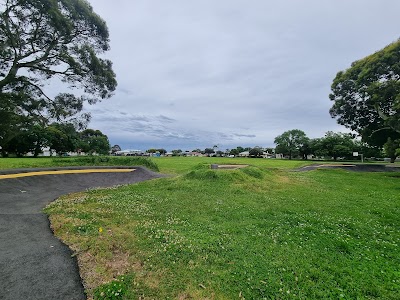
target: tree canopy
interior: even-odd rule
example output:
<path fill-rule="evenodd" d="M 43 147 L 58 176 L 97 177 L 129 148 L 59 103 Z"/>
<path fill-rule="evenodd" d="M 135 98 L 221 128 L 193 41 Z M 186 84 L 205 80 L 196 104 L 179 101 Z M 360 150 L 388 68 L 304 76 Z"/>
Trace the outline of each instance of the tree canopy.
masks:
<path fill-rule="evenodd" d="M 103 134 L 100 130 L 86 129 L 79 133 L 79 141 L 76 146 L 83 152 L 90 154 L 96 153 L 105 155 L 109 154 L 110 148 L 110 144 L 107 135 Z"/>
<path fill-rule="evenodd" d="M 117 144 L 111 147 L 111 153 L 114 154 L 117 152 L 122 150 L 120 146 Z"/>
<path fill-rule="evenodd" d="M 389 139 L 395 140 L 400 138 L 400 39 L 379 51 L 358 61 L 353 62 L 350 68 L 337 74 L 332 84 L 330 98 L 334 103 L 330 111 L 331 116 L 337 119 L 338 123 L 345 126 L 358 133 L 364 141 L 372 145 L 383 146 Z"/>
<path fill-rule="evenodd" d="M 46 124 L 56 121 L 67 120 L 74 121 L 76 125 L 83 125 L 89 120 L 90 116 L 86 114 L 79 115 L 82 111 L 84 103 L 94 104 L 101 99 L 109 98 L 115 89 L 117 84 L 111 61 L 100 57 L 105 51 L 109 50 L 109 33 L 106 24 L 93 10 L 86 0 L 3 0 L 0 5 L 0 146 L 15 136 L 16 129 L 22 129 L 25 123 Z M 46 89 L 46 84 L 57 82 L 65 83 L 69 90 L 78 88 L 80 92 L 75 95 L 69 92 L 52 97 Z"/>
<path fill-rule="evenodd" d="M 293 155 L 300 153 L 300 152 L 305 144 L 308 143 L 309 139 L 303 131 L 298 129 L 295 129 L 284 132 L 282 135 L 277 136 L 274 141 L 276 145 L 276 153 L 282 153 L 289 156 L 289 159 L 292 159 Z"/>
<path fill-rule="evenodd" d="M 346 133 L 337 133 L 330 131 L 328 131 L 323 138 L 312 139 L 310 142 L 310 147 L 316 156 L 327 156 L 332 157 L 335 161 L 339 157 L 352 157 L 352 152 L 359 148 L 355 143 L 353 135 Z"/>
<path fill-rule="evenodd" d="M 257 146 L 253 148 L 249 151 L 249 155 L 255 157 L 261 157 L 263 155 L 263 151 L 261 147 Z"/>

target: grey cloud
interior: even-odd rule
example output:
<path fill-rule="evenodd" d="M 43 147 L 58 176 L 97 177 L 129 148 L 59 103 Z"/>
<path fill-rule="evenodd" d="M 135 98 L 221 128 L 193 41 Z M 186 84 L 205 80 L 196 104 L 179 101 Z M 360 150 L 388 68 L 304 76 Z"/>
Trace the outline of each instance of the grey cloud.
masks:
<path fill-rule="evenodd" d="M 176 121 L 175 119 L 171 118 L 161 115 L 157 117 L 159 121 L 163 122 L 172 123 Z"/>
<path fill-rule="evenodd" d="M 204 147 L 214 143 L 224 145 L 272 145 L 274 137 L 286 130 L 297 128 L 304 130 L 310 137 L 322 136 L 328 130 L 346 130 L 329 117 L 330 102 L 328 98 L 331 83 L 336 73 L 350 66 L 351 62 L 382 48 L 398 37 L 400 0 L 327 0 L 249 1 L 240 0 L 168 1 L 120 0 L 117 5 L 111 1 L 99 1 L 89 0 L 98 14 L 105 19 L 110 30 L 111 50 L 106 56 L 113 61 L 119 85 L 113 98 L 87 108 L 93 114 L 92 126 L 105 132 L 112 142 L 114 137 L 120 141 L 125 134 L 127 140 L 145 144 L 155 141 L 160 144 Z"/>
<path fill-rule="evenodd" d="M 257 135 L 249 134 L 234 134 L 234 136 L 239 137 L 240 137 L 255 138 L 256 136 Z"/>

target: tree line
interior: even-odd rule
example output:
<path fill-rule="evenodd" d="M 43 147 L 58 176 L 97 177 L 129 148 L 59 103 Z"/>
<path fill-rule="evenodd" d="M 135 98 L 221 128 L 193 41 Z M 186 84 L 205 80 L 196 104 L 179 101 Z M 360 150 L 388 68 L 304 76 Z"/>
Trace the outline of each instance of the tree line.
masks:
<path fill-rule="evenodd" d="M 331 158 L 335 160 L 339 158 L 353 159 L 353 152 L 358 152 L 366 157 L 374 157 L 379 158 L 384 155 L 381 148 L 376 146 L 371 146 L 361 140 L 356 138 L 355 134 L 328 131 L 324 137 L 311 139 L 301 130 L 297 129 L 293 129 L 285 132 L 282 134 L 276 137 L 274 141 L 276 145 L 275 152 L 282 154 L 290 159 L 297 158 L 307 159 L 311 155 L 315 157 L 327 158 Z"/>
<path fill-rule="evenodd" d="M 246 153 L 246 156 L 255 157 L 263 157 L 265 153 L 271 154 L 280 154 L 290 159 L 294 158 L 299 159 L 307 159 L 310 157 L 316 158 L 331 159 L 337 160 L 339 158 L 354 159 L 353 153 L 358 152 L 364 156 L 369 158 L 373 157 L 377 158 L 381 158 L 385 156 L 391 157 L 390 152 L 377 146 L 372 146 L 357 138 L 355 134 L 328 131 L 323 137 L 312 139 L 308 137 L 304 131 L 298 129 L 294 129 L 285 132 L 275 138 L 276 148 L 270 147 L 265 148 L 260 146 L 248 147 L 237 146 L 237 148 L 220 150 L 216 147 L 210 147 L 203 150 L 198 148 L 191 151 L 200 154 L 211 156 L 238 156 L 242 153 Z M 187 153 L 180 149 L 172 150 L 172 154 L 176 156 L 184 155 Z"/>
<path fill-rule="evenodd" d="M 13 154 L 20 158 L 30 152 L 35 157 L 42 153 L 44 148 L 48 148 L 51 156 L 54 153 L 60 155 L 70 152 L 75 152 L 89 154 L 97 153 L 98 154 L 109 154 L 110 148 L 110 144 L 107 136 L 98 130 L 88 129 L 77 131 L 74 125 L 70 123 L 54 123 L 44 127 L 35 124 L 14 134 L 13 138 L 4 143 L 1 149 L 2 157 L 6 157 Z"/>

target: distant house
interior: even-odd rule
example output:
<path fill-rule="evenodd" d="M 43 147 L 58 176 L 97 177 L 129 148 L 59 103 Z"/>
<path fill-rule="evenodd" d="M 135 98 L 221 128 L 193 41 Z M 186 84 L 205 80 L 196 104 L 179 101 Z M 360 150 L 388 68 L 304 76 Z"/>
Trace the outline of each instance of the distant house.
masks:
<path fill-rule="evenodd" d="M 276 156 L 274 154 L 270 154 L 267 150 L 267 152 L 263 152 L 263 158 L 273 158 Z"/>
<path fill-rule="evenodd" d="M 115 155 L 120 156 L 142 156 L 143 154 L 144 153 L 140 150 L 136 150 L 126 149 L 128 150 L 123 150 L 115 152 Z"/>
<path fill-rule="evenodd" d="M 203 154 L 199 152 L 186 151 L 180 154 L 187 157 L 201 157 L 205 156 Z"/>
<path fill-rule="evenodd" d="M 53 151 L 48 147 L 47 147 L 40 149 L 43 151 L 37 155 L 40 157 L 46 157 L 57 156 L 57 154 L 53 149 Z M 76 156 L 87 155 L 83 152 L 79 151 L 77 152 L 67 152 L 62 155 L 64 156 Z M 31 157 L 33 157 L 35 153 L 29 152 L 26 154 L 26 156 Z M 95 155 L 96 155 L 96 153 L 92 154 Z"/>
<path fill-rule="evenodd" d="M 262 155 L 263 158 L 272 158 L 276 155 L 273 154 L 269 154 L 271 153 L 267 152 L 264 151 Z M 250 153 L 248 152 L 250 151 L 245 151 L 240 153 L 239 152 L 239 157 L 251 157 Z"/>
<path fill-rule="evenodd" d="M 200 152 L 192 152 L 192 156 L 199 157 L 204 157 L 205 155 Z"/>
<path fill-rule="evenodd" d="M 250 155 L 249 151 L 246 151 L 239 153 L 239 157 L 250 157 Z"/>

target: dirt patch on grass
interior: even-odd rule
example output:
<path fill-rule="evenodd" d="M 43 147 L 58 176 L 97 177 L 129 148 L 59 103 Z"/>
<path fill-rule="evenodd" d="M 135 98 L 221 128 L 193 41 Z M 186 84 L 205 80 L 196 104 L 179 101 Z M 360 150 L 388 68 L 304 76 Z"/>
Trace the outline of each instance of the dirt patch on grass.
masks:
<path fill-rule="evenodd" d="M 245 168 L 249 166 L 250 165 L 222 165 L 212 164 L 211 167 L 211 169 L 236 169 Z"/>

